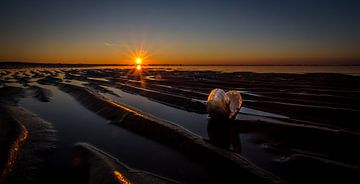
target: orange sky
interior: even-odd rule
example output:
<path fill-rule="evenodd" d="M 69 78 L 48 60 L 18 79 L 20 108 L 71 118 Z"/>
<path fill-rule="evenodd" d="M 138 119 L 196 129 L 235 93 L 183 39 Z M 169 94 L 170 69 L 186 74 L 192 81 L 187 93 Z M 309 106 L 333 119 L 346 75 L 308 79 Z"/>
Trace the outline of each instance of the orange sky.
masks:
<path fill-rule="evenodd" d="M 150 64 L 240 64 L 254 65 L 299 64 L 360 64 L 360 26 L 358 22 L 360 15 L 356 2 L 346 3 L 339 1 L 314 2 L 302 1 L 263 1 L 259 2 L 250 0 L 238 1 L 234 0 L 224 1 L 163 1 L 156 3 L 143 0 L 135 1 L 120 1 L 112 0 L 107 2 L 79 0 L 69 1 L 51 1 L 40 0 L 23 3 L 15 1 L 8 1 L 0 4 L 0 61 L 20 61 L 54 63 L 129 64 L 133 62 L 128 56 L 131 50 L 142 48 L 148 50 L 151 56 L 143 63 Z"/>

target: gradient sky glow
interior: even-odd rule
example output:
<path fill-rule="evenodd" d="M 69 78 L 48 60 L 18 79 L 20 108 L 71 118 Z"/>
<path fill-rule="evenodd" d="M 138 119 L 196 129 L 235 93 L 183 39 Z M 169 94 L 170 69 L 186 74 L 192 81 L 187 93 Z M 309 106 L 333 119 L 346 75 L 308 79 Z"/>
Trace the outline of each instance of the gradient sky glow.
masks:
<path fill-rule="evenodd" d="M 220 1 L 200 0 L 100 0 L 3 0 L 0 4 L 0 61 L 24 61 L 74 63 L 107 63 L 124 64 L 129 63 L 128 55 L 130 50 L 138 48 L 142 45 L 152 54 L 148 63 L 217 64 L 360 64 L 360 1 L 352 0 L 227 0 Z"/>

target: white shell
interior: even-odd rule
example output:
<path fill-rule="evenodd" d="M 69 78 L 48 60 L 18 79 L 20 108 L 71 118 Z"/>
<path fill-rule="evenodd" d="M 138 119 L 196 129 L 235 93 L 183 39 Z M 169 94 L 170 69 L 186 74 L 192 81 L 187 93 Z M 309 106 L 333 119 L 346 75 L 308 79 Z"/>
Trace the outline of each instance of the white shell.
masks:
<path fill-rule="evenodd" d="M 241 107 L 242 103 L 242 99 L 241 95 L 239 91 L 228 91 L 226 94 L 225 91 L 221 89 L 213 89 L 210 93 L 208 97 L 207 104 L 207 110 L 209 114 L 210 117 L 219 117 L 233 119 L 239 111 Z"/>

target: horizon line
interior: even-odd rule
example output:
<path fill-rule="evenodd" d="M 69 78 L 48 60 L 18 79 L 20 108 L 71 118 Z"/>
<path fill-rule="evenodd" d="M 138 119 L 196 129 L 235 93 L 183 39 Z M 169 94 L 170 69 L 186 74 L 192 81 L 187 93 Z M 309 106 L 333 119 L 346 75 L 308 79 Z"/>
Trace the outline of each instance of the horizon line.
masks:
<path fill-rule="evenodd" d="M 180 64 L 145 64 L 142 66 L 360 66 L 360 64 L 184 64 L 178 63 Z M 59 63 L 38 62 L 17 61 L 0 61 L 0 64 L 13 65 L 72 65 L 76 65 L 81 66 L 79 65 L 96 66 L 132 66 L 135 64 L 116 64 L 106 63 L 108 64 L 100 63 L 63 63 L 59 62 Z"/>

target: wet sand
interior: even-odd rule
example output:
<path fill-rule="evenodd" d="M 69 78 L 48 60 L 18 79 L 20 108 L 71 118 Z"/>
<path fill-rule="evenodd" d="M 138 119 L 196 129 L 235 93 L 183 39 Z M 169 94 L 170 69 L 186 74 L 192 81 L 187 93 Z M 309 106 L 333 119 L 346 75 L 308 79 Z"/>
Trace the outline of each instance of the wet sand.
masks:
<path fill-rule="evenodd" d="M 275 183 L 287 182 L 292 183 L 327 182 L 356 183 L 360 181 L 360 166 L 359 151 L 355 148 L 360 140 L 360 127 L 358 123 L 360 119 L 360 77 L 351 75 L 324 73 L 299 74 L 202 71 L 195 71 L 152 69 L 144 69 L 140 74 L 131 69 L 109 68 L 62 68 L 2 69 L 0 78 L 1 106 L 20 106 L 52 124 L 57 132 L 56 149 L 45 158 L 38 175 L 48 175 L 39 180 L 45 184 L 55 177 L 61 178 L 57 183 L 73 181 L 86 184 L 89 180 L 89 165 L 79 170 L 73 167 L 75 146 L 77 142 L 87 142 L 103 153 L 108 154 L 129 166 L 175 182 L 186 183 L 220 183 L 224 182 Z M 241 90 L 244 101 L 243 108 L 234 120 L 230 121 L 211 119 L 206 114 L 206 95 L 214 88 L 221 88 L 227 90 Z M 0 121 L 3 128 L 0 138 L 9 145 L 15 134 L 10 132 L 9 124 Z M 1 160 L 7 159 L 6 152 L 10 146 L 1 149 Z M 22 174 L 15 169 L 13 173 Z"/>

